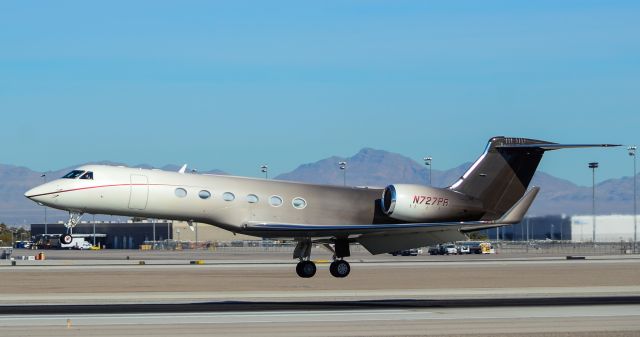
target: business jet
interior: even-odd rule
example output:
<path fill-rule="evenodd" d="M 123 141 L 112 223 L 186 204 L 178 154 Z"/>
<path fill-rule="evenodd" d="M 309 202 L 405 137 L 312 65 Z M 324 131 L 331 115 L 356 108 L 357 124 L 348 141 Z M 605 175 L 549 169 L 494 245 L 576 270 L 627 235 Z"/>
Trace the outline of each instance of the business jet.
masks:
<path fill-rule="evenodd" d="M 346 277 L 352 269 L 345 258 L 350 256 L 350 244 L 358 243 L 373 254 L 378 254 L 467 239 L 465 233 L 519 223 L 539 192 L 539 187 L 527 188 L 545 151 L 569 148 L 618 146 L 611 144 L 560 144 L 524 138 L 495 137 L 490 139 L 483 153 L 463 175 L 449 187 L 439 188 L 414 184 L 395 184 L 380 188 L 334 186 L 230 176 L 186 173 L 184 167 L 178 172 L 98 165 L 88 165 L 77 168 L 60 178 L 26 191 L 26 197 L 45 206 L 68 211 L 67 234 L 61 237 L 62 242 L 72 242 L 72 228 L 78 224 L 83 214 L 106 214 L 148 218 L 160 218 L 210 224 L 232 232 L 259 237 L 296 241 L 293 258 L 299 260 L 295 270 L 300 277 L 309 278 L 316 274 L 316 266 L 310 257 L 312 244 L 320 244 L 327 248 L 334 257 L 329 269 L 333 277 Z"/>

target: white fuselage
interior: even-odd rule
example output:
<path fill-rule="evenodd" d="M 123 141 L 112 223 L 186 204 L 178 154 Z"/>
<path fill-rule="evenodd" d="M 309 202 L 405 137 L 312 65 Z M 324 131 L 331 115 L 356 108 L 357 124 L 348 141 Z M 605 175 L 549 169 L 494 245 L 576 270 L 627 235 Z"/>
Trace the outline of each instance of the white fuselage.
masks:
<path fill-rule="evenodd" d="M 25 193 L 28 198 L 51 207 L 80 213 L 105 214 L 202 222 L 221 227 L 236 232 L 242 232 L 242 225 L 250 221 L 265 221 L 279 223 L 311 223 L 328 225 L 341 224 L 370 224 L 374 221 L 375 203 L 382 193 L 381 189 L 353 188 L 327 186 L 219 175 L 195 174 L 133 168 L 95 165 L 79 166 L 78 171 L 92 172 L 92 179 L 61 178 L 36 187 Z"/>

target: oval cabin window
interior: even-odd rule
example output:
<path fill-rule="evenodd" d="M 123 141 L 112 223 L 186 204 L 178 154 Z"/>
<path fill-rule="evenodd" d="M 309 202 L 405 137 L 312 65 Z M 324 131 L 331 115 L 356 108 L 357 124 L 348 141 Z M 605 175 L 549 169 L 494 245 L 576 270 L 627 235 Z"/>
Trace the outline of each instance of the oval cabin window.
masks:
<path fill-rule="evenodd" d="M 176 188 L 175 191 L 175 195 L 180 198 L 182 198 L 186 197 L 187 193 L 187 191 L 183 188 Z"/>
<path fill-rule="evenodd" d="M 233 193 L 229 192 L 225 192 L 223 195 L 223 200 L 228 201 L 233 201 L 235 199 L 235 195 Z"/>
<path fill-rule="evenodd" d="M 278 207 L 282 205 L 283 203 L 283 199 L 280 197 L 275 195 L 270 197 L 269 202 L 271 206 Z"/>
<path fill-rule="evenodd" d="M 294 198 L 292 202 L 293 207 L 294 207 L 298 209 L 304 209 L 307 205 L 307 203 L 305 199 L 298 197 L 296 198 Z"/>

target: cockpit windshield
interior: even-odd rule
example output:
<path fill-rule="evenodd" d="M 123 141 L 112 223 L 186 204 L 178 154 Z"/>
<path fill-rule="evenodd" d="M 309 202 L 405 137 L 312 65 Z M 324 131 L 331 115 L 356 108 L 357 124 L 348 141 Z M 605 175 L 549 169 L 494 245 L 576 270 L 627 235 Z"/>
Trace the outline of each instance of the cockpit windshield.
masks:
<path fill-rule="evenodd" d="M 88 171 L 80 177 L 80 179 L 93 180 L 93 173 L 92 171 Z"/>
<path fill-rule="evenodd" d="M 70 172 L 62 177 L 62 178 L 67 179 L 75 179 L 82 175 L 85 171 L 81 170 L 74 170 Z"/>

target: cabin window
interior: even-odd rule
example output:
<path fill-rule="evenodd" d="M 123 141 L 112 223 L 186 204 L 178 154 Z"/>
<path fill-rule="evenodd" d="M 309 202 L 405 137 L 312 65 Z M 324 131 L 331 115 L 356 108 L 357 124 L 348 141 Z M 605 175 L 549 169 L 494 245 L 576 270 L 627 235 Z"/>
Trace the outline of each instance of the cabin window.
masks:
<path fill-rule="evenodd" d="M 259 200 L 258 196 L 254 194 L 248 194 L 246 198 L 248 203 L 257 203 Z"/>
<path fill-rule="evenodd" d="M 205 190 L 201 190 L 198 195 L 202 199 L 207 199 L 211 197 L 211 193 L 209 191 Z"/>
<path fill-rule="evenodd" d="M 223 200 L 228 201 L 233 201 L 235 199 L 235 195 L 233 193 L 229 192 L 225 192 L 223 195 Z"/>
<path fill-rule="evenodd" d="M 81 170 L 73 170 L 62 177 L 62 178 L 67 179 L 75 179 L 82 175 L 85 171 Z"/>
<path fill-rule="evenodd" d="M 175 195 L 180 198 L 182 198 L 186 197 L 187 193 L 187 191 L 183 188 L 176 188 L 175 191 Z"/>
<path fill-rule="evenodd" d="M 292 206 L 298 209 L 304 209 L 307 205 L 307 204 L 306 200 L 300 197 L 298 197 L 292 200 Z"/>
<path fill-rule="evenodd" d="M 269 202 L 271 206 L 278 207 L 282 205 L 283 204 L 283 200 L 281 197 L 274 195 L 269 198 Z"/>
<path fill-rule="evenodd" d="M 93 180 L 93 172 L 89 171 L 88 171 L 80 177 L 80 179 Z"/>

